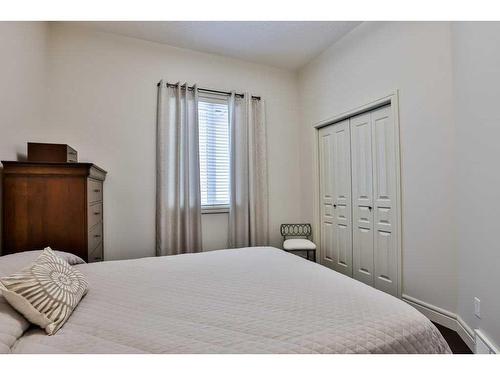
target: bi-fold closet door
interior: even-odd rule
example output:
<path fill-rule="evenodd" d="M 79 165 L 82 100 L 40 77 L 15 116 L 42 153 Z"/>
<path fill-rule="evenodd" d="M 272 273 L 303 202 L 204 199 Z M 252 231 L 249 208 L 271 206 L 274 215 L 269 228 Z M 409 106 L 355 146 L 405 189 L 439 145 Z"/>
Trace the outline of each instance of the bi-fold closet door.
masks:
<path fill-rule="evenodd" d="M 352 240 L 351 199 L 351 176 L 350 143 L 349 120 L 319 129 L 320 172 L 321 189 L 321 235 L 322 257 L 322 263 L 337 271 L 352 276 Z"/>
<path fill-rule="evenodd" d="M 356 116 L 320 129 L 319 157 L 320 161 L 321 231 L 321 259 L 323 264 L 372 286 L 394 295 L 398 295 L 399 265 L 399 248 L 397 234 L 398 219 L 397 210 L 397 136 L 390 106 L 385 106 Z"/>

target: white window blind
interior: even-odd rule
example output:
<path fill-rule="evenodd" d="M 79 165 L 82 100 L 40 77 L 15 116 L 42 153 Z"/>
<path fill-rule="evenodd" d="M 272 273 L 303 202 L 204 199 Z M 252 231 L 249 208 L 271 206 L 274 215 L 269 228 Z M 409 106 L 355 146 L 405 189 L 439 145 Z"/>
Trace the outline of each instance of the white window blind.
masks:
<path fill-rule="evenodd" d="M 230 190 L 230 164 L 229 131 L 228 106 L 226 102 L 222 101 L 205 99 L 200 99 L 198 108 L 199 120 L 199 143 L 201 199 L 202 206 L 225 206 L 229 205 Z"/>

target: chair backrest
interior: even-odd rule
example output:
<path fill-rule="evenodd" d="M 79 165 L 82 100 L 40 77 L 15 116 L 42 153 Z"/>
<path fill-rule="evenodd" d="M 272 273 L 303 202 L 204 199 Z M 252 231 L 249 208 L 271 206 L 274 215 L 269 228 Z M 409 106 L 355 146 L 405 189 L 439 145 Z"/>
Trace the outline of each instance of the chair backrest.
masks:
<path fill-rule="evenodd" d="M 305 223 L 300 224 L 281 224 L 281 233 L 284 241 L 288 237 L 304 237 L 308 239 L 312 239 L 312 229 L 311 224 Z"/>

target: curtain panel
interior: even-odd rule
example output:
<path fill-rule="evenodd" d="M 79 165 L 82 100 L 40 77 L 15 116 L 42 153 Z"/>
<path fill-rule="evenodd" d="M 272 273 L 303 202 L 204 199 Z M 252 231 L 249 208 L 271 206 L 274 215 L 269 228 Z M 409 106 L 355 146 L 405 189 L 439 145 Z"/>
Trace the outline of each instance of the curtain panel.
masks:
<path fill-rule="evenodd" d="M 157 150 L 156 217 L 156 252 L 157 256 L 196 252 L 202 251 L 201 218 L 201 210 L 198 137 L 198 90 L 195 84 L 193 91 L 188 89 L 187 84 L 170 87 L 162 80 L 158 86 L 157 121 Z"/>
<path fill-rule="evenodd" d="M 231 152 L 230 158 L 231 188 L 231 194 L 229 212 L 229 248 L 268 245 L 269 241 L 268 186 L 267 163 L 267 143 L 264 104 L 263 100 L 256 100 L 246 93 L 243 98 L 237 97 L 233 91 L 229 99 L 229 117 Z"/>

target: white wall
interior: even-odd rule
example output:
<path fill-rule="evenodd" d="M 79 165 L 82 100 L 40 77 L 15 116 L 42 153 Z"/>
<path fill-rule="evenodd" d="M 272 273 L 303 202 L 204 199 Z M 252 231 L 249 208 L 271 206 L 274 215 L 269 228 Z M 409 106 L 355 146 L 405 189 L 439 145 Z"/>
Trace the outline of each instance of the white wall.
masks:
<path fill-rule="evenodd" d="M 272 243 L 280 246 L 279 223 L 301 219 L 300 206 L 289 202 L 297 202 L 300 192 L 298 181 L 299 146 L 299 131 L 296 78 L 291 72 L 218 56 L 180 49 L 136 39 L 92 31 L 65 24 L 51 24 L 49 43 L 49 67 L 48 114 L 45 141 L 68 143 L 78 150 L 80 160 L 94 162 L 109 172 L 105 185 L 105 259 L 115 259 L 154 256 L 155 222 L 155 141 L 156 83 L 162 78 L 172 81 L 196 83 L 201 87 L 247 91 L 263 96 L 267 103 L 267 114 L 269 155 L 270 227 Z M 208 249 L 225 247 L 227 235 L 227 217 L 222 214 L 203 218 L 204 246 Z"/>
<path fill-rule="evenodd" d="M 497 235 L 499 220 L 500 202 L 498 198 L 500 183 L 499 161 L 500 157 L 500 112 L 498 112 L 500 79 L 500 22 L 461 22 L 453 24 L 453 45 L 456 143 L 456 204 L 458 224 L 457 230 L 458 260 L 458 314 L 471 328 L 479 328 L 491 339 L 500 345 L 500 245 Z M 481 320 L 474 316 L 473 297 L 481 298 Z"/>
<path fill-rule="evenodd" d="M 299 81 L 303 132 L 301 150 L 302 180 L 313 181 L 313 157 L 314 133 L 312 124 L 380 98 L 398 89 L 400 94 L 400 128 L 402 171 L 403 252 L 403 293 L 450 311 L 456 311 L 456 256 L 454 236 L 454 207 L 452 183 L 453 153 L 451 46 L 450 23 L 386 23 L 368 23 L 362 24 L 300 71 Z M 303 184 L 301 203 L 305 219 L 313 221 L 313 184 Z"/>
<path fill-rule="evenodd" d="M 214 213 L 210 214 L 202 214 L 202 234 L 203 250 L 206 251 L 224 249 L 228 247 L 228 238 L 229 234 L 228 215 L 227 213 Z"/>
<path fill-rule="evenodd" d="M 26 141 L 41 139 L 45 131 L 43 127 L 44 119 L 44 109 L 46 77 L 47 24 L 36 22 L 0 22 L 0 139 L 0 160 L 16 160 L 17 156 L 23 157 L 26 153 Z M 0 244 L 1 242 L 1 229 L 0 231 Z"/>

